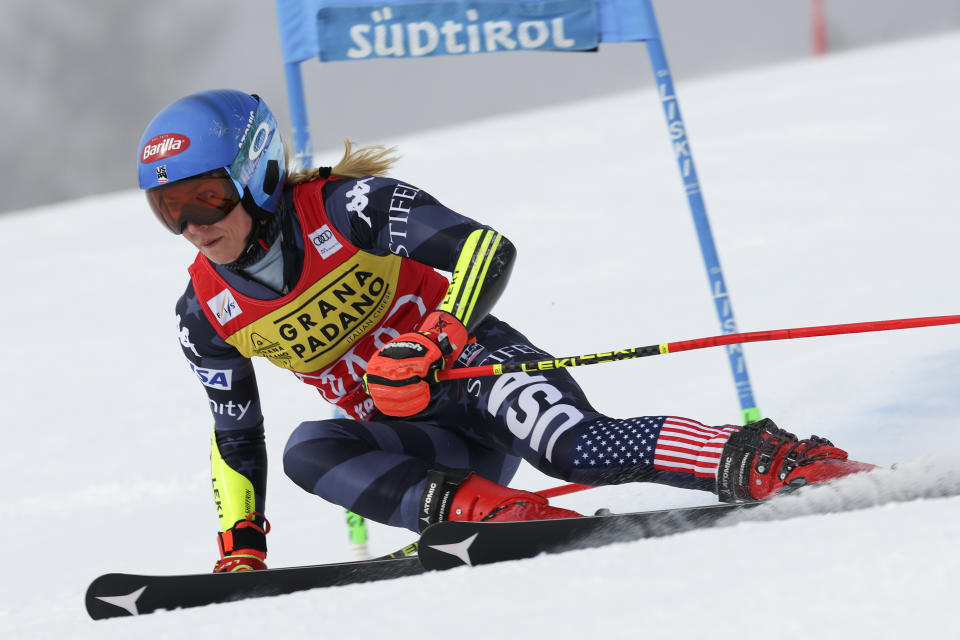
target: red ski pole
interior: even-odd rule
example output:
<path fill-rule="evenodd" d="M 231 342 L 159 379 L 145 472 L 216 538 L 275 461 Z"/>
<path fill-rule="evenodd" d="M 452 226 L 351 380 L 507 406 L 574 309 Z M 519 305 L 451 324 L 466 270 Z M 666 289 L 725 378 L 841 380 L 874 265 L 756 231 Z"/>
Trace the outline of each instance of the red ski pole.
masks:
<path fill-rule="evenodd" d="M 596 488 L 596 486 L 579 484 L 567 484 L 542 490 L 535 491 L 537 494 L 547 498 L 550 498 L 577 492 Z"/>
<path fill-rule="evenodd" d="M 843 334 L 881 331 L 943 325 L 960 323 L 960 315 L 952 315 L 832 325 L 728 334 L 697 339 L 561 358 L 552 358 L 535 361 L 516 362 L 450 369 L 436 372 L 435 379 L 439 381 L 498 375 L 521 372 L 537 372 L 652 356 L 723 345 L 752 342 L 781 340 Z"/>

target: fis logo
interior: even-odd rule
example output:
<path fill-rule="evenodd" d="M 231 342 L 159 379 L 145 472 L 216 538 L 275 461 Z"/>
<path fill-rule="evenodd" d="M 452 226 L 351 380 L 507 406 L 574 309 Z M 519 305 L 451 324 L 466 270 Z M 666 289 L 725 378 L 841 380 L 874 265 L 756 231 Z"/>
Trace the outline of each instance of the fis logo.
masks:
<path fill-rule="evenodd" d="M 210 388 L 225 390 L 230 390 L 232 387 L 232 370 L 221 370 L 200 368 L 190 363 L 191 370 L 195 373 L 202 384 Z"/>
<path fill-rule="evenodd" d="M 213 298 L 207 301 L 207 304 L 217 319 L 221 326 L 226 324 L 241 314 L 242 310 L 233 297 L 230 289 L 225 289 Z"/>
<path fill-rule="evenodd" d="M 309 237 L 313 245 L 324 260 L 341 249 L 342 245 L 330 229 L 328 225 L 324 225 L 311 233 Z"/>

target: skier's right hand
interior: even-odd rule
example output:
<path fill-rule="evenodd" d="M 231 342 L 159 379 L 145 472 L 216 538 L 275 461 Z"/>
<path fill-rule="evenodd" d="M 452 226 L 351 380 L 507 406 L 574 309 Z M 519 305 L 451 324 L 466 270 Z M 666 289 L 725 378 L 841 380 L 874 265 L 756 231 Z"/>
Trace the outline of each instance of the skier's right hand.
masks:
<path fill-rule="evenodd" d="M 433 375 L 437 371 L 451 366 L 471 339 L 464 325 L 453 315 L 444 311 L 434 311 L 425 317 L 416 331 L 402 334 L 388 342 L 369 359 L 363 379 L 364 388 L 373 400 L 377 409 L 387 416 L 406 417 L 422 412 L 429 404 L 431 399 Z"/>
<path fill-rule="evenodd" d="M 243 571 L 262 570 L 267 568 L 265 561 L 267 549 L 266 542 L 266 536 L 270 528 L 269 523 L 262 514 L 254 512 L 249 514 L 244 520 L 237 521 L 234 526 L 218 535 L 218 542 L 221 558 L 214 566 L 213 573 Z"/>

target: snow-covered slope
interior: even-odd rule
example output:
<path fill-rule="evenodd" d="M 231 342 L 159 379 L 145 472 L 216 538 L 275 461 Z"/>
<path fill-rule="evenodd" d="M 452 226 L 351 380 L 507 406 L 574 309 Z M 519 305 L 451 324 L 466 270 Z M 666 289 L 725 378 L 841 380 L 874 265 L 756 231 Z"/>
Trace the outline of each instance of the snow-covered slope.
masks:
<path fill-rule="evenodd" d="M 7 299 L 0 324 L 5 356 L 2 370 L 4 558 L 0 581 L 0 637 L 25 638 L 262 636 L 279 637 L 581 637 L 585 632 L 599 637 L 910 637 L 950 628 L 954 595 L 960 587 L 960 502 L 955 471 L 960 461 L 960 326 L 749 345 L 746 356 L 761 411 L 796 433 L 826 435 L 860 459 L 910 470 L 879 489 L 851 481 L 841 489 L 847 501 L 912 490 L 928 495 L 938 482 L 946 497 L 776 522 L 743 522 L 734 527 L 502 565 L 97 624 L 86 619 L 81 600 L 87 583 L 100 572 L 203 572 L 214 562 L 216 522 L 209 495 L 207 460 L 210 422 L 203 393 L 182 360 L 174 335 L 172 306 L 185 283 L 190 247 L 158 227 L 135 190 L 0 217 Z M 739 327 L 748 330 L 960 313 L 957 247 L 960 222 L 956 193 L 960 34 L 677 84 Z M 427 189 L 449 206 L 497 227 L 520 247 L 520 262 L 497 312 L 559 356 L 690 338 L 719 333 L 693 229 L 655 93 L 638 92 L 435 131 L 409 139 L 366 141 L 399 145 L 404 157 L 396 174 Z M 582 369 L 575 373 L 597 407 L 617 416 L 671 413 L 717 424 L 736 421 L 739 413 L 725 355 L 717 349 Z M 287 435 L 301 420 L 330 413 L 317 396 L 283 371 L 258 365 L 273 465 L 270 478 L 271 564 L 279 566 L 348 559 L 342 513 L 287 482 L 277 462 Z M 591 491 L 556 501 L 571 508 L 623 510 L 709 502 L 712 496 L 653 486 L 629 485 Z M 412 539 L 408 532 L 372 526 L 372 551 L 388 552 Z M 513 484 L 534 490 L 557 484 L 527 467 Z"/>

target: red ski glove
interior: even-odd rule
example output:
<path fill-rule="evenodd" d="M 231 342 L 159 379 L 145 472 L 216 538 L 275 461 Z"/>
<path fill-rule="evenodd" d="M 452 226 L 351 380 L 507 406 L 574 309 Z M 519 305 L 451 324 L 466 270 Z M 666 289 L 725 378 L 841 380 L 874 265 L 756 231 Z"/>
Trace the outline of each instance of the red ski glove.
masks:
<path fill-rule="evenodd" d="M 465 347 L 469 339 L 466 328 L 456 317 L 444 311 L 434 311 L 426 316 L 416 332 L 402 334 L 386 344 L 369 359 L 364 377 L 364 385 L 378 409 L 387 416 L 405 417 L 414 415 L 424 410 L 430 402 L 432 378 L 434 372 L 452 365 Z"/>
<path fill-rule="evenodd" d="M 261 513 L 249 513 L 246 519 L 238 521 L 232 528 L 218 535 L 218 544 L 220 551 L 221 558 L 215 565 L 213 573 L 226 572 L 261 570 L 266 569 L 265 559 L 267 550 L 266 543 L 266 535 L 270 529 L 269 523 Z M 257 522 L 263 522 L 262 526 Z"/>
<path fill-rule="evenodd" d="M 876 469 L 873 465 L 848 460 L 848 453 L 835 447 L 829 440 L 816 436 L 800 441 L 793 434 L 778 428 L 772 420 L 765 419 L 747 425 L 731 435 L 725 446 L 720 459 L 717 481 L 719 499 L 724 502 L 762 500 L 782 491 L 788 491 L 809 484 L 827 481 L 848 475 Z"/>

